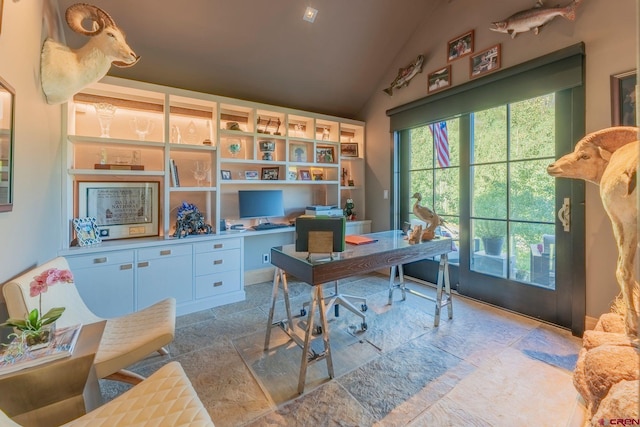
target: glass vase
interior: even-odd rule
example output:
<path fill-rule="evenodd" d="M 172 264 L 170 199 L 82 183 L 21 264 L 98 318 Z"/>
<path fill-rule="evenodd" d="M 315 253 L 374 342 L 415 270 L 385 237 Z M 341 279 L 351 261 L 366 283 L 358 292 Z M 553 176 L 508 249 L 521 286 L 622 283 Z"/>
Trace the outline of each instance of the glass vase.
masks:
<path fill-rule="evenodd" d="M 106 138 L 110 138 L 110 126 L 113 118 L 118 107 L 108 103 L 96 103 L 94 105 L 98 118 L 101 130 L 101 137 Z"/>
<path fill-rule="evenodd" d="M 55 332 L 55 322 L 50 324 L 42 326 L 40 330 L 34 331 L 22 331 L 22 340 L 24 347 L 25 351 L 32 351 L 47 347 L 53 340 Z"/>

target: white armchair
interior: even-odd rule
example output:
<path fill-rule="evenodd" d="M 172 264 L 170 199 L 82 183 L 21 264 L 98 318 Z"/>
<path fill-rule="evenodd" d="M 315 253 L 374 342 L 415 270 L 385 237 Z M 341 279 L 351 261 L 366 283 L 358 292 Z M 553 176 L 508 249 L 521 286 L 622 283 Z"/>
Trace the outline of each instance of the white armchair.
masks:
<path fill-rule="evenodd" d="M 97 377 L 137 384 L 145 378 L 125 369 L 125 368 L 156 351 L 163 355 L 169 354 L 164 347 L 173 341 L 175 330 L 175 299 L 168 298 L 140 311 L 107 320 L 103 335 L 94 362 Z M 104 320 L 91 312 L 82 299 L 74 283 L 61 283 L 51 287 L 42 296 L 42 311 L 46 312 L 53 307 L 65 307 L 65 311 L 55 324 L 61 327 L 78 324 L 89 324 Z M 66 258 L 58 257 L 19 276 L 6 283 L 2 288 L 10 318 L 24 318 L 28 312 L 38 307 L 38 297 L 30 297 L 29 286 L 35 277 L 50 268 L 69 269 Z"/>

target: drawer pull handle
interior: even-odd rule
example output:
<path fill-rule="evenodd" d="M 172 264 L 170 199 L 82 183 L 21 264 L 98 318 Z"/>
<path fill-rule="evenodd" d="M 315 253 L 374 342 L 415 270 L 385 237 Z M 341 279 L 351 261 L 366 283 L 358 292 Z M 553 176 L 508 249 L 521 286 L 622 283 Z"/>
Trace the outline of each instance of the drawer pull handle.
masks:
<path fill-rule="evenodd" d="M 221 259 L 217 260 L 214 260 L 213 264 L 215 265 L 219 265 L 223 263 L 223 260 Z"/>
<path fill-rule="evenodd" d="M 170 249 L 168 250 L 161 250 L 160 253 L 161 256 L 169 255 L 171 254 L 171 250 Z"/>
<path fill-rule="evenodd" d="M 144 267 L 148 267 L 149 266 L 149 262 L 140 262 L 139 264 L 138 262 L 138 267 L 140 268 Z"/>
<path fill-rule="evenodd" d="M 214 244 L 214 249 L 218 249 L 223 248 L 223 244 L 219 243 L 218 244 Z"/>
<path fill-rule="evenodd" d="M 107 262 L 107 257 L 102 257 L 100 258 L 95 258 L 93 261 L 94 264 L 98 264 Z"/>
<path fill-rule="evenodd" d="M 223 282 L 221 281 L 217 281 L 219 282 L 214 282 L 213 285 L 214 287 L 218 287 L 223 285 Z"/>
<path fill-rule="evenodd" d="M 133 268 L 133 265 L 131 264 L 125 264 L 120 266 L 120 270 L 129 270 Z"/>

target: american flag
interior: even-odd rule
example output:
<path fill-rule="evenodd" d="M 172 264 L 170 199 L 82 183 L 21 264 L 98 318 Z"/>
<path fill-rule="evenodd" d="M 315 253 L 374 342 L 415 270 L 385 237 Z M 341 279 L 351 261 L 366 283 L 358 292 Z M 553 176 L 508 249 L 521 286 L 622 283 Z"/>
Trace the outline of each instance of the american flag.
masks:
<path fill-rule="evenodd" d="M 434 139 L 434 144 L 436 152 L 437 160 L 440 167 L 446 167 L 450 166 L 449 151 L 448 137 L 446 124 L 445 120 L 440 122 L 431 124 L 429 128 Z"/>

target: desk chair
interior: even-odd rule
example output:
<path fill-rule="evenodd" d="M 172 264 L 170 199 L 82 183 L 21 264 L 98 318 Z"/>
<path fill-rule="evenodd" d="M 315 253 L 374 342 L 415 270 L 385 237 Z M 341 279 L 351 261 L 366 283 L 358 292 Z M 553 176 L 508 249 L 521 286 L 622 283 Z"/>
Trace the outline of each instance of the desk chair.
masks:
<path fill-rule="evenodd" d="M 108 319 L 94 361 L 97 377 L 137 384 L 145 378 L 125 369 L 156 351 L 162 355 L 169 354 L 164 347 L 173 341 L 175 330 L 175 299 L 168 298 L 142 310 L 112 319 Z M 65 311 L 56 322 L 56 326 L 63 327 L 78 324 L 89 324 L 104 320 L 91 312 L 82 299 L 74 283 L 59 283 L 50 287 L 42 296 L 42 309 L 45 313 L 53 307 L 65 307 Z M 10 318 L 23 318 L 32 310 L 38 307 L 38 297 L 31 297 L 29 287 L 34 277 L 51 268 L 69 271 L 69 265 L 64 257 L 58 257 L 21 275 L 5 284 L 2 289 Z"/>

